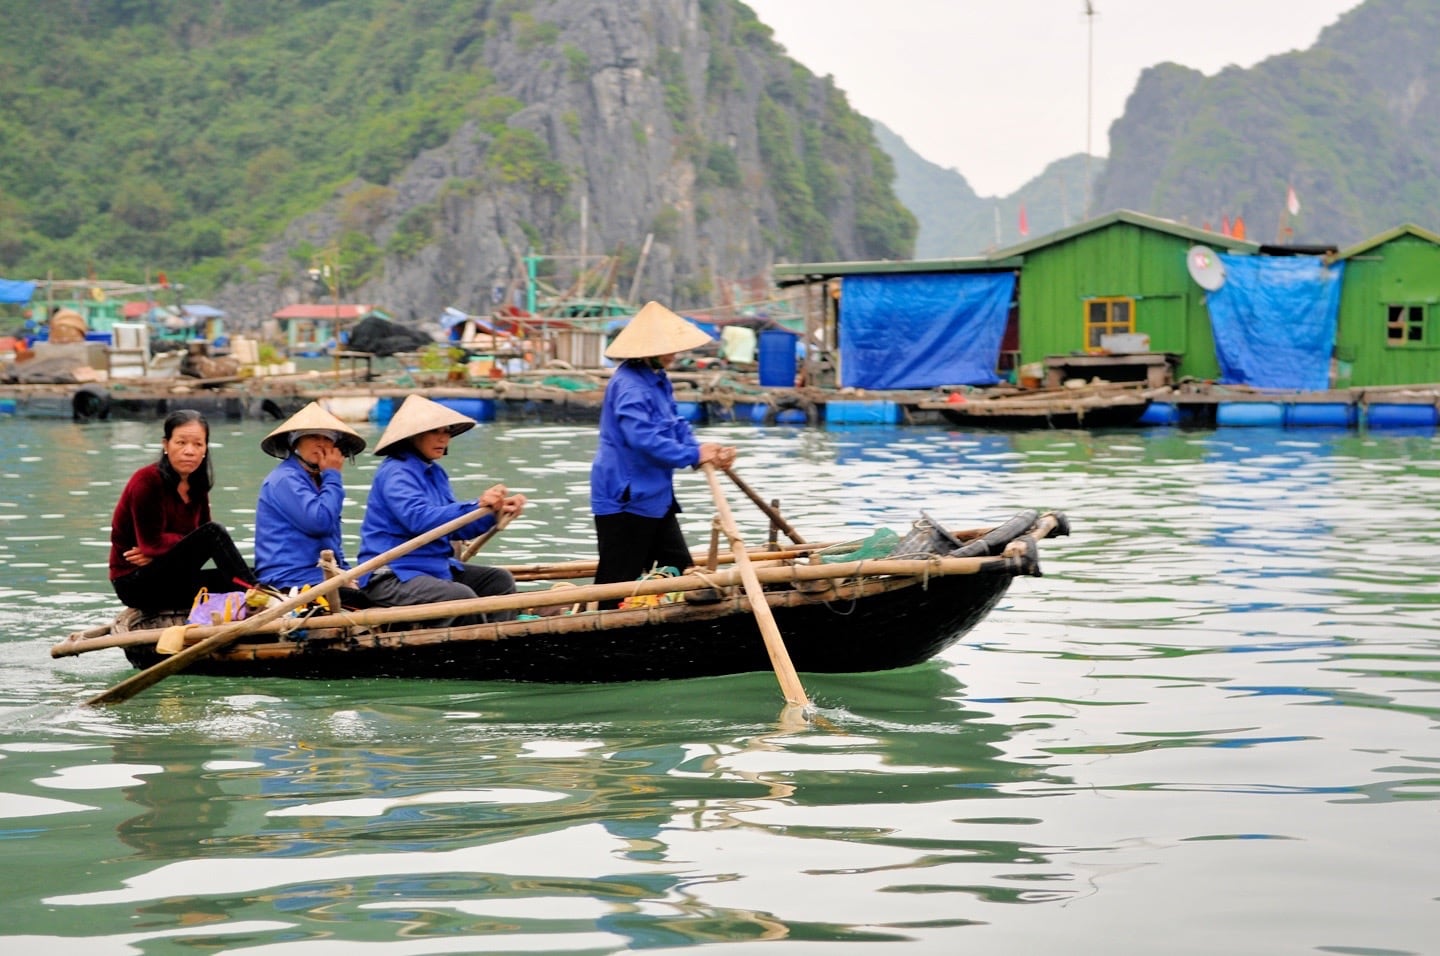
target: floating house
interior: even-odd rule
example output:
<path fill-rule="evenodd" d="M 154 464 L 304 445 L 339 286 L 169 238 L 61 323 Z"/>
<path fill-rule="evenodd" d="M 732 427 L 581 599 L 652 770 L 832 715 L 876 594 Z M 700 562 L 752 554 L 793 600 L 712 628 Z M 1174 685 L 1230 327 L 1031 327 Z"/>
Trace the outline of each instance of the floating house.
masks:
<path fill-rule="evenodd" d="M 995 255 L 1022 261 L 1019 285 L 1019 347 L 1021 364 L 1046 363 L 1050 385 L 1058 379 L 1099 375 L 1115 381 L 1180 377 L 1215 380 L 1220 374 L 1205 289 L 1191 276 L 1186 260 L 1190 249 L 1198 244 L 1222 253 L 1256 254 L 1257 243 L 1122 209 L 999 251 Z M 1107 362 L 1112 358 L 1129 366 L 1128 373 Z M 1057 358 L 1073 359 L 1063 366 Z"/>
<path fill-rule="evenodd" d="M 1440 236 L 1409 223 L 1380 234 L 1335 254 L 1331 260 L 1344 264 L 1345 271 L 1341 294 L 1335 348 L 1337 386 L 1359 385 L 1368 387 L 1440 382 Z"/>
<path fill-rule="evenodd" d="M 800 381 L 806 384 L 877 390 L 922 389 L 955 384 L 994 385 L 1020 355 L 1015 298 L 1016 280 L 1022 260 L 1017 257 L 976 257 L 936 260 L 776 264 L 772 275 L 780 287 L 803 285 Z M 760 333 L 761 384 L 790 384 L 794 374 L 767 379 L 767 359 L 794 352 L 794 336 L 776 330 Z"/>
<path fill-rule="evenodd" d="M 276 322 L 281 340 L 291 356 L 316 356 L 326 354 L 339 346 L 342 335 L 351 325 L 372 315 L 390 321 L 390 316 L 373 304 L 306 304 L 302 303 L 284 307 L 271 315 Z"/>
<path fill-rule="evenodd" d="M 1074 378 L 1166 384 L 1186 378 L 1280 390 L 1319 391 L 1334 387 L 1399 385 L 1440 382 L 1440 236 L 1413 225 L 1402 226 L 1347 249 L 1269 246 L 1122 209 L 982 257 L 945 260 L 788 264 L 773 267 L 778 285 L 805 284 L 807 381 L 873 389 L 992 384 L 998 375 L 1025 384 L 1057 385 Z M 994 305 L 976 307 L 977 291 L 1006 273 L 1014 277 L 1002 327 Z M 1206 275 L 1196 276 L 1197 256 Z"/>

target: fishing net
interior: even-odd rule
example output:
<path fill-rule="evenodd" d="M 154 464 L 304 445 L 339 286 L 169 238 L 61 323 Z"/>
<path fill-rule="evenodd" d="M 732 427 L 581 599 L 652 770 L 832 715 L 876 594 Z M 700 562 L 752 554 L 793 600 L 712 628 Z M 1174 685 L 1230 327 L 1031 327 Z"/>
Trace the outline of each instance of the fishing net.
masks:
<path fill-rule="evenodd" d="M 878 528 L 867 537 L 834 545 L 817 552 L 822 563 L 839 563 L 882 558 L 891 555 L 901 539 L 897 533 L 887 528 Z"/>

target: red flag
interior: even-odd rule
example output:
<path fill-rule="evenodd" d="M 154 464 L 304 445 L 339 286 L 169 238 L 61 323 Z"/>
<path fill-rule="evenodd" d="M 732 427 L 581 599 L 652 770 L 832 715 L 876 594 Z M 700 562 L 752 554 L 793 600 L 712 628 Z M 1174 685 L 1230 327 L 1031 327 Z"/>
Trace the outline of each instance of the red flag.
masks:
<path fill-rule="evenodd" d="M 1232 237 L 1238 239 L 1246 239 L 1244 220 L 1242 216 L 1237 214 L 1232 227 Z"/>
<path fill-rule="evenodd" d="M 158 272 L 158 282 L 161 288 L 168 288 L 169 284 L 168 279 L 164 271 Z"/>
<path fill-rule="evenodd" d="M 1286 209 L 1292 217 L 1299 214 L 1301 207 L 1298 197 L 1292 185 L 1287 188 Z"/>
<path fill-rule="evenodd" d="M 1228 215 L 1223 215 L 1221 222 L 1221 234 L 1227 236 L 1231 235 L 1230 221 Z"/>
<path fill-rule="evenodd" d="M 1019 235 L 1023 237 L 1027 236 L 1029 231 L 1028 223 L 1025 206 L 1023 202 L 1019 205 L 1018 220 L 1018 224 Z"/>

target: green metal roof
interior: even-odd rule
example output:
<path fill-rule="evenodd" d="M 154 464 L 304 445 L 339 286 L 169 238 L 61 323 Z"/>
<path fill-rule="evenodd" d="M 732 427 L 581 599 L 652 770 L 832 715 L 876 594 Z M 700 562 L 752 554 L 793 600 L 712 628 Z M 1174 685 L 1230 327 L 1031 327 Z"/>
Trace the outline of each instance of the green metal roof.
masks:
<path fill-rule="evenodd" d="M 1433 244 L 1440 245 L 1440 236 L 1416 225 L 1407 223 L 1376 235 L 1348 248 L 1338 251 L 1329 261 L 1344 260 L 1369 251 L 1393 240 L 1407 235 L 1416 237 Z"/>
<path fill-rule="evenodd" d="M 1260 243 L 1199 229 L 1185 224 L 1128 210 L 1116 211 L 994 252 L 986 256 L 927 260 L 893 260 L 805 263 L 776 263 L 771 270 L 777 284 L 784 286 L 810 280 L 866 274 L 1002 271 L 1021 268 L 1026 253 L 1067 241 L 1073 238 L 1120 223 L 1169 234 L 1194 243 L 1216 246 L 1226 251 L 1252 253 L 1259 251 Z"/>
<path fill-rule="evenodd" d="M 870 261 L 775 264 L 771 272 L 779 286 L 792 285 L 802 281 L 838 277 L 849 275 L 942 272 L 1001 271 L 1018 269 L 1023 262 L 1018 258 L 988 257 L 969 257 L 963 258 L 924 260 L 882 260 Z"/>
<path fill-rule="evenodd" d="M 1117 223 L 1125 223 L 1141 228 L 1170 234 L 1194 243 L 1217 246 L 1229 251 L 1255 253 L 1260 247 L 1259 243 L 1197 228 L 1172 220 L 1155 217 L 1129 210 L 1118 210 L 1109 214 L 1080 223 L 995 252 L 994 257 L 1021 257 L 1032 251 L 1061 243 L 1081 235 L 1108 227 Z"/>

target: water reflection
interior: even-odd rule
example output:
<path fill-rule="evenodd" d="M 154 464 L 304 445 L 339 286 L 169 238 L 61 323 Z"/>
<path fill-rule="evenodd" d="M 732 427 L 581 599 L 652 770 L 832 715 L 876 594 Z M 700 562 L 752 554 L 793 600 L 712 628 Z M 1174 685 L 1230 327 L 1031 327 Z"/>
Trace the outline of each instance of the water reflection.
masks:
<path fill-rule="evenodd" d="M 0 593 L 7 668 L 0 680 L 0 831 L 21 881 L 0 902 L 7 951 L 196 950 L 326 953 L 373 942 L 395 952 L 611 951 L 778 938 L 818 951 L 835 941 L 911 941 L 920 952 L 1127 951 L 1109 929 L 1121 924 L 1176 951 L 1427 951 L 1434 923 L 1427 832 L 1440 791 L 1434 745 L 1440 569 L 1423 558 L 1440 547 L 1440 444 L 1433 438 L 1255 430 L 1013 434 L 911 429 L 719 430 L 742 449 L 742 474 L 809 538 L 859 537 L 878 523 L 899 530 L 922 508 L 964 527 L 1036 506 L 1067 509 L 1076 534 L 1044 549 L 1045 578 L 1019 580 L 970 640 L 926 666 L 880 675 L 804 675 L 829 726 L 801 729 L 782 723 L 773 675 L 625 686 L 538 686 L 436 681 L 299 682 L 175 677 L 120 709 L 80 713 L 73 704 L 125 674 L 118 652 L 52 662 L 46 652 L 56 635 L 111 610 L 99 549 L 117 485 L 64 486 L 78 495 L 25 485 L 31 506 L 0 505 L 0 557 L 21 563 Z M 452 471 L 475 483 L 501 475 L 544 505 L 507 532 L 498 554 L 540 560 L 568 557 L 591 545 L 584 477 L 593 435 L 584 427 L 484 427 L 456 443 Z M 88 482 L 115 482 L 156 453 L 146 429 L 100 428 L 118 447 L 95 456 L 24 424 L 24 447 L 0 447 L 0 474 L 88 468 Z M 243 539 L 265 463 L 257 448 L 263 427 L 223 428 L 224 508 Z M 703 481 L 680 477 L 687 529 L 700 541 L 713 509 Z M 345 471 L 355 529 L 373 464 Z M 735 509 L 747 537 L 763 538 L 764 520 L 745 505 Z M 1217 911 L 1195 943 L 1176 929 Z"/>

